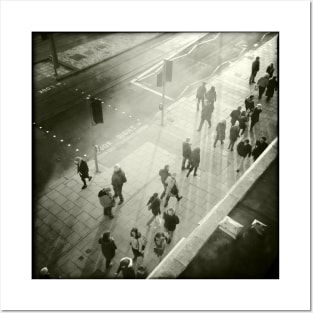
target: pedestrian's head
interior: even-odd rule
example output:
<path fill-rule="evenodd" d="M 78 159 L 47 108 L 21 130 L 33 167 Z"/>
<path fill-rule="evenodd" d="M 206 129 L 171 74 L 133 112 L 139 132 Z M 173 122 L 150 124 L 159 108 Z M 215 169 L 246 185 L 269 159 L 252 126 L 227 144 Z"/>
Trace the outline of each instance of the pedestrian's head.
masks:
<path fill-rule="evenodd" d="M 266 142 L 267 138 L 265 137 L 261 137 L 260 140 L 262 142 Z"/>
<path fill-rule="evenodd" d="M 239 122 L 238 119 L 235 123 L 235 126 L 239 126 Z"/>
<path fill-rule="evenodd" d="M 246 115 L 246 111 L 242 111 L 241 114 L 241 116 L 245 117 Z"/>
<path fill-rule="evenodd" d="M 257 55 L 256 60 L 260 60 L 260 57 L 258 56 Z"/>
<path fill-rule="evenodd" d="M 154 193 L 153 196 L 155 198 L 159 197 L 158 196 L 158 193 Z"/>
<path fill-rule="evenodd" d="M 110 239 L 110 231 L 106 231 L 104 232 L 102 237 L 103 241 L 108 242 Z"/>
<path fill-rule="evenodd" d="M 277 76 L 273 76 L 272 79 L 275 80 L 276 80 Z"/>
<path fill-rule="evenodd" d="M 128 268 L 132 266 L 132 262 L 131 258 L 125 257 L 126 258 L 122 258 L 120 261 L 120 265 L 122 269 Z"/>
<path fill-rule="evenodd" d="M 49 275 L 49 271 L 47 267 L 43 267 L 40 271 L 40 274 L 44 276 Z"/>
<path fill-rule="evenodd" d="M 249 139 L 245 139 L 244 141 L 245 145 L 249 144 Z"/>
<path fill-rule="evenodd" d="M 164 169 L 167 171 L 169 171 L 169 165 L 165 165 Z"/>
<path fill-rule="evenodd" d="M 260 104 L 257 104 L 257 108 L 260 109 L 262 108 L 262 104 L 258 103 Z"/>
<path fill-rule="evenodd" d="M 190 138 L 186 138 L 186 142 L 189 143 L 190 143 Z"/>
<path fill-rule="evenodd" d="M 205 86 L 206 84 L 206 82 L 203 82 L 202 85 Z"/>
<path fill-rule="evenodd" d="M 263 76 L 265 77 L 269 77 L 269 74 L 267 73 Z"/>
<path fill-rule="evenodd" d="M 221 123 L 226 125 L 226 119 L 223 119 L 221 122 Z"/>
<path fill-rule="evenodd" d="M 254 99 L 254 95 L 250 95 L 249 99 L 250 97 L 250 100 L 252 100 Z"/>
<path fill-rule="evenodd" d="M 119 171 L 121 167 L 119 166 L 121 165 L 117 164 L 114 166 L 114 172 L 115 172 Z"/>
<path fill-rule="evenodd" d="M 197 153 L 200 153 L 200 148 L 198 147 L 193 150 Z"/>
<path fill-rule="evenodd" d="M 167 212 L 168 214 L 172 216 L 172 214 L 173 216 L 175 212 L 173 208 L 169 208 Z"/>
<path fill-rule="evenodd" d="M 212 90 L 214 91 L 215 90 L 215 86 L 212 86 L 211 89 Z"/>
<path fill-rule="evenodd" d="M 238 105 L 238 109 L 240 112 L 242 107 L 240 105 L 239 107 Z"/>
<path fill-rule="evenodd" d="M 172 175 L 171 176 L 175 178 L 176 178 L 177 174 L 176 173 L 172 173 Z"/>
<path fill-rule="evenodd" d="M 138 237 L 139 239 L 139 234 L 140 234 L 137 228 L 135 227 L 133 227 L 130 234 L 132 238 L 133 237 L 137 239 Z"/>
<path fill-rule="evenodd" d="M 80 163 L 82 159 L 81 157 L 75 157 L 74 162 L 76 165 L 80 164 Z"/>

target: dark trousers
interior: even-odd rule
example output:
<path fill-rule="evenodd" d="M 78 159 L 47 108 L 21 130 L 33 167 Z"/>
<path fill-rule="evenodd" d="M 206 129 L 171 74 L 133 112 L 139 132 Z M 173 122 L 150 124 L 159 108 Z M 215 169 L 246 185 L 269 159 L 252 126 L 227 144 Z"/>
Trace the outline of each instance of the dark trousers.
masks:
<path fill-rule="evenodd" d="M 198 167 L 199 166 L 195 166 L 191 165 L 191 167 L 190 167 L 188 172 L 186 176 L 188 177 L 189 175 L 192 171 L 194 168 L 194 174 L 192 175 L 196 176 Z"/>
<path fill-rule="evenodd" d="M 259 86 L 259 99 L 261 99 L 263 94 L 265 91 L 266 87 Z"/>
<path fill-rule="evenodd" d="M 201 118 L 201 120 L 198 130 L 200 131 L 201 130 L 203 125 L 206 120 L 208 121 L 209 127 L 211 127 L 211 119 L 209 119 Z"/>
<path fill-rule="evenodd" d="M 246 125 L 243 126 L 245 127 L 240 128 L 241 132 L 240 135 L 243 135 L 246 129 Z"/>
<path fill-rule="evenodd" d="M 257 72 L 258 71 L 252 71 L 249 81 L 250 83 L 254 83 L 255 81 L 254 80 L 256 76 Z"/>
<path fill-rule="evenodd" d="M 165 202 L 164 207 L 167 207 L 170 197 L 171 197 L 170 194 L 166 197 L 166 198 Z M 177 195 L 174 196 L 177 198 L 177 201 L 180 201 L 181 197 L 180 199 L 179 194 L 178 192 Z"/>
<path fill-rule="evenodd" d="M 215 147 L 218 140 L 222 141 L 221 142 L 222 145 L 224 143 L 223 140 L 219 139 L 219 138 L 217 135 L 214 143 L 214 147 Z"/>
<path fill-rule="evenodd" d="M 124 201 L 124 199 L 122 193 L 122 186 L 113 186 L 114 193 L 114 197 L 117 197 L 118 196 L 120 200 L 120 201 Z"/>
<path fill-rule="evenodd" d="M 111 261 L 113 257 L 106 257 L 106 268 L 109 268 Z"/>
<path fill-rule="evenodd" d="M 233 150 L 234 145 L 236 141 L 236 140 L 231 140 L 229 144 L 228 150 L 229 148 L 232 152 Z"/>
<path fill-rule="evenodd" d="M 202 102 L 202 109 L 204 105 L 204 97 L 200 98 L 197 97 L 197 111 L 199 111 L 199 106 L 201 100 Z"/>
<path fill-rule="evenodd" d="M 112 212 L 112 207 L 106 207 L 108 208 L 104 208 L 104 215 L 111 217 L 113 217 Z"/>
<path fill-rule="evenodd" d="M 254 126 L 257 122 L 258 121 L 252 120 L 251 121 L 250 130 L 252 130 Z"/>
<path fill-rule="evenodd" d="M 183 169 L 187 168 L 185 167 L 186 163 L 187 159 L 188 161 L 187 169 L 188 168 L 190 168 L 190 162 L 188 157 L 183 157 L 182 165 L 182 169 Z"/>

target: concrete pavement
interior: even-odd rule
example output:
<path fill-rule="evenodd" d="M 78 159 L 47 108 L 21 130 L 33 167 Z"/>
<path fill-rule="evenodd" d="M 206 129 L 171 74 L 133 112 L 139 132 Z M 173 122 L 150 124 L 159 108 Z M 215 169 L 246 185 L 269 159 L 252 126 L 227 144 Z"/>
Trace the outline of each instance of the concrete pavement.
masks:
<path fill-rule="evenodd" d="M 240 59 L 216 76 L 207 81 L 209 86 L 214 85 L 216 89 L 218 98 L 212 118 L 212 128 L 203 127 L 201 133 L 196 131 L 200 118 L 200 113 L 196 111 L 195 90 L 191 90 L 189 95 L 181 99 L 166 109 L 165 127 L 160 127 L 160 113 L 156 114 L 149 124 L 141 126 L 136 132 L 126 137 L 119 143 L 99 155 L 100 174 L 96 174 L 86 190 L 81 190 L 81 179 L 75 174 L 69 178 L 62 178 L 51 182 L 44 192 L 37 197 L 34 204 L 34 249 L 34 278 L 41 267 L 48 266 L 51 272 L 66 278 L 88 277 L 97 269 L 105 271 L 104 260 L 97 240 L 103 231 L 109 229 L 115 239 L 118 248 L 113 267 L 105 276 L 111 278 L 118 265 L 119 258 L 132 255 L 129 242 L 130 229 L 135 226 L 148 238 L 148 244 L 143 262 L 149 272 L 159 263 L 153 251 L 153 237 L 157 229 L 147 229 L 145 225 L 151 214 L 147 209 L 146 202 L 153 192 L 162 192 L 158 170 L 169 163 L 171 172 L 176 172 L 178 182 L 183 198 L 177 205 L 176 199 L 171 199 L 169 206 L 174 207 L 181 221 L 175 232 L 173 240 L 164 251 L 166 255 L 182 237 L 187 237 L 196 225 L 227 192 L 243 173 L 236 174 L 238 158 L 236 152 L 227 152 L 228 136 L 230 122 L 229 114 L 236 106 L 244 104 L 244 99 L 251 93 L 256 93 L 253 86 L 248 85 L 252 61 L 257 54 L 261 59 L 261 67 L 257 78 L 264 74 L 267 66 L 272 62 L 277 70 L 277 36 L 254 51 L 243 55 Z M 109 186 L 114 163 L 119 163 L 125 171 L 128 181 L 124 186 L 125 203 L 113 209 L 114 219 L 110 221 L 104 217 L 97 196 L 98 191 L 105 186 Z M 263 106 L 263 111 L 260 117 L 260 121 L 255 127 L 253 132 L 244 134 L 254 143 L 257 137 L 265 135 L 270 143 L 277 135 L 277 94 L 269 103 L 265 103 L 265 96 L 260 102 Z M 181 144 L 186 137 L 190 137 L 194 147 L 198 146 L 202 149 L 199 176 L 186 178 L 186 173 L 181 171 Z M 227 121 L 227 138 L 224 145 L 213 148 L 216 124 L 225 117 Z M 89 161 L 90 169 L 94 171 L 93 161 Z"/>

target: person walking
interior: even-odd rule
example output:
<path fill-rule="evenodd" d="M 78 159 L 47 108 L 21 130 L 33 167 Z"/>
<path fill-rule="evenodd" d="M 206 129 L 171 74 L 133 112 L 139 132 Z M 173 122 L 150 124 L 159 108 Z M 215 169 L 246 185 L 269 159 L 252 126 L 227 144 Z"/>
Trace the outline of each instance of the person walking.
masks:
<path fill-rule="evenodd" d="M 214 144 L 214 149 L 216 146 L 216 144 L 219 139 L 221 142 L 221 144 L 224 144 L 225 135 L 226 127 L 226 121 L 225 119 L 223 120 L 217 124 L 216 131 L 216 136 Z"/>
<path fill-rule="evenodd" d="M 264 151 L 268 146 L 267 140 L 266 137 L 262 137 L 258 140 L 257 140 L 254 148 L 252 152 L 252 155 L 255 162 L 257 159 Z"/>
<path fill-rule="evenodd" d="M 166 237 L 164 233 L 163 232 L 159 232 L 155 234 L 154 239 L 154 252 L 159 259 L 159 261 L 161 261 L 166 245 Z"/>
<path fill-rule="evenodd" d="M 269 75 L 269 79 L 270 78 L 272 77 L 275 70 L 272 62 L 268 67 L 267 66 L 266 73 L 270 74 Z"/>
<path fill-rule="evenodd" d="M 208 92 L 207 91 L 206 97 L 208 101 L 209 104 L 213 104 L 212 105 L 214 111 L 214 104 L 217 99 L 217 96 L 216 91 L 214 86 L 212 86 Z"/>
<path fill-rule="evenodd" d="M 204 101 L 206 93 L 206 86 L 205 88 L 206 83 L 204 81 L 201 86 L 198 87 L 196 95 L 197 101 L 197 111 L 199 111 L 199 106 L 201 100 L 202 102 L 202 109 L 204 105 Z"/>
<path fill-rule="evenodd" d="M 228 148 L 231 151 L 233 151 L 233 148 L 236 141 L 239 136 L 240 138 L 239 134 L 240 130 L 239 127 L 239 123 L 240 122 L 236 121 L 234 127 L 233 125 L 230 129 L 230 137 L 229 135 L 230 142 Z"/>
<path fill-rule="evenodd" d="M 166 183 L 166 179 L 171 175 L 169 171 L 169 165 L 165 165 L 164 168 L 159 171 L 159 176 L 160 174 L 162 184 L 163 184 L 164 189 L 161 195 L 160 199 L 164 199 L 163 198 L 165 195 L 167 186 Z"/>
<path fill-rule="evenodd" d="M 121 205 L 124 201 L 122 190 L 123 184 L 127 182 L 127 180 L 124 172 L 121 168 L 119 164 L 117 164 L 114 166 L 114 170 L 111 181 L 113 187 L 114 193 L 114 198 L 119 197 L 120 201 L 119 201 L 118 205 Z"/>
<path fill-rule="evenodd" d="M 111 262 L 111 261 L 115 255 L 115 251 L 117 248 L 114 241 L 113 237 L 111 237 L 110 232 L 111 231 L 105 231 L 102 236 L 99 238 L 98 243 L 101 244 L 102 253 L 106 260 L 106 267 L 107 269 L 113 265 Z"/>
<path fill-rule="evenodd" d="M 131 231 L 130 234 L 130 243 L 134 256 L 133 260 L 134 262 L 136 261 L 138 257 L 144 257 L 145 244 L 146 244 L 145 240 L 141 234 L 135 226 Z"/>
<path fill-rule="evenodd" d="M 241 132 L 240 136 L 244 135 L 244 133 L 246 129 L 249 119 L 245 111 L 242 111 L 239 119 L 239 128 L 241 131 Z"/>
<path fill-rule="evenodd" d="M 254 95 L 251 95 L 245 99 L 245 106 L 247 114 L 249 113 L 247 112 L 253 112 L 255 106 L 254 103 Z"/>
<path fill-rule="evenodd" d="M 140 265 L 137 270 L 136 277 L 138 279 L 144 279 L 148 276 L 147 273 L 146 267 L 145 267 L 142 265 Z"/>
<path fill-rule="evenodd" d="M 92 179 L 92 176 L 89 176 L 89 168 L 86 161 L 84 160 L 80 157 L 75 157 L 74 162 L 77 166 L 77 174 L 78 172 L 80 176 L 83 183 L 83 187 L 80 189 L 84 189 L 87 188 L 86 179 L 87 177 L 89 181 Z"/>
<path fill-rule="evenodd" d="M 191 167 L 190 167 L 188 172 L 186 176 L 187 177 L 189 176 L 193 169 L 194 169 L 194 173 L 193 176 L 197 176 L 197 170 L 199 166 L 200 160 L 200 148 L 196 148 L 192 151 L 191 156 Z"/>
<path fill-rule="evenodd" d="M 197 130 L 198 131 L 200 132 L 205 121 L 207 121 L 209 125 L 209 129 L 211 126 L 211 118 L 213 111 L 213 105 L 208 103 L 208 100 L 203 108 L 201 114 L 201 119 L 200 124 Z"/>
<path fill-rule="evenodd" d="M 235 122 L 240 120 L 239 119 L 239 118 L 241 114 L 241 106 L 238 106 L 238 108 L 232 111 L 230 115 L 231 119 L 231 125 L 234 126 Z"/>
<path fill-rule="evenodd" d="M 249 81 L 250 85 L 251 84 L 256 82 L 254 80 L 260 67 L 260 57 L 257 56 L 255 60 L 252 64 L 252 68 L 251 75 Z"/>
<path fill-rule="evenodd" d="M 176 180 L 176 173 L 174 173 L 166 179 L 166 186 L 167 184 L 166 191 L 166 197 L 164 207 L 167 207 L 170 197 L 172 196 L 176 197 L 178 202 L 181 200 L 182 196 L 179 196 L 179 191 Z"/>
<path fill-rule="evenodd" d="M 278 87 L 278 83 L 276 79 L 276 76 L 273 76 L 273 77 L 269 79 L 269 82 L 267 86 L 266 93 L 265 95 L 267 96 L 266 101 L 268 101 L 273 97 L 274 93 L 274 91 L 277 91 Z"/>
<path fill-rule="evenodd" d="M 174 209 L 170 208 L 168 210 L 163 213 L 164 223 L 164 227 L 167 233 L 167 242 L 168 244 L 171 242 L 173 235 L 174 232 L 176 228 L 176 225 L 180 222 L 178 217 L 175 213 Z"/>
<path fill-rule="evenodd" d="M 180 169 L 185 170 L 186 168 L 186 162 L 188 159 L 188 163 L 187 168 L 190 168 L 190 163 L 191 151 L 191 147 L 190 138 L 186 138 L 186 140 L 187 141 L 183 142 L 182 149 L 182 157 L 183 155 L 182 168 Z"/>
<path fill-rule="evenodd" d="M 261 99 L 263 94 L 265 90 L 268 85 L 269 81 L 269 75 L 267 72 L 264 76 L 259 79 L 257 83 L 259 91 L 259 95 L 258 99 L 260 100 Z"/>
<path fill-rule="evenodd" d="M 121 271 L 122 271 L 122 275 L 124 279 L 132 279 L 136 278 L 135 269 L 134 271 L 133 263 L 132 259 L 128 257 L 121 258 L 119 266 L 115 274 L 116 278 L 118 276 Z"/>
<path fill-rule="evenodd" d="M 251 152 L 252 148 L 250 144 L 249 143 L 249 139 L 246 139 L 242 141 L 237 145 L 237 150 L 238 154 L 240 157 L 240 163 L 238 169 L 235 171 L 238 172 L 243 168 L 244 161 L 248 155 L 249 158 L 251 156 Z"/>
<path fill-rule="evenodd" d="M 253 111 L 251 115 L 251 119 L 250 130 L 251 132 L 254 126 L 259 120 L 259 116 L 262 111 L 262 106 L 261 104 L 257 104 L 256 108 Z"/>
<path fill-rule="evenodd" d="M 115 201 L 111 193 L 111 189 L 109 188 L 103 188 L 103 189 L 99 191 L 98 196 L 99 201 L 104 210 L 104 215 L 110 217 L 111 220 L 113 218 L 112 209 L 114 207 L 115 203 Z"/>
<path fill-rule="evenodd" d="M 156 219 L 161 213 L 160 207 L 161 203 L 160 197 L 159 199 L 158 194 L 159 193 L 154 193 L 150 198 L 147 204 L 148 208 L 148 210 L 151 210 L 153 215 L 149 221 L 148 220 L 147 225 L 149 228 L 151 224 L 154 220 L 157 221 L 157 219 Z"/>

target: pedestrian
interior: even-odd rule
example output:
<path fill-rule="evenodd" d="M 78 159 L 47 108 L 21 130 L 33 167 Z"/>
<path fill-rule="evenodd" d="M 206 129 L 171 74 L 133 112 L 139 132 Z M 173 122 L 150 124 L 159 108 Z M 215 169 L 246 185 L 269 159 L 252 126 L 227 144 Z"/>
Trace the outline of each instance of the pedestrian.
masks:
<path fill-rule="evenodd" d="M 146 267 L 145 267 L 142 265 L 140 265 L 137 270 L 136 277 L 138 279 L 144 279 L 148 276 L 147 273 Z"/>
<path fill-rule="evenodd" d="M 84 189 L 87 188 L 86 179 L 87 177 L 89 181 L 92 179 L 92 176 L 89 176 L 89 169 L 86 161 L 84 160 L 80 157 L 75 157 L 74 162 L 77 166 L 77 174 L 78 172 L 80 176 L 83 183 L 83 187 L 80 189 Z"/>
<path fill-rule="evenodd" d="M 241 132 L 240 136 L 244 135 L 244 133 L 246 129 L 249 119 L 245 111 L 242 111 L 239 119 L 239 129 L 243 132 Z"/>
<path fill-rule="evenodd" d="M 99 238 L 98 243 L 101 244 L 102 253 L 106 260 L 106 267 L 107 269 L 113 265 L 111 262 L 111 261 L 115 255 L 115 251 L 117 248 L 115 244 L 114 240 L 110 233 L 110 231 L 105 231 L 102 236 Z"/>
<path fill-rule="evenodd" d="M 154 251 L 157 256 L 159 259 L 160 262 L 162 257 L 162 256 L 164 252 L 166 245 L 166 237 L 164 233 L 163 232 L 159 232 L 155 234 L 154 239 Z"/>
<path fill-rule="evenodd" d="M 251 95 L 245 99 L 245 104 L 246 112 L 252 112 L 254 108 L 254 95 Z"/>
<path fill-rule="evenodd" d="M 151 224 L 154 220 L 157 221 L 157 217 L 161 214 L 160 205 L 161 205 L 161 201 L 159 197 L 158 198 L 158 193 L 154 193 L 150 198 L 147 204 L 148 206 L 148 210 L 152 210 L 151 211 L 153 215 L 149 221 L 148 220 L 147 225 L 149 228 Z"/>
<path fill-rule="evenodd" d="M 242 141 L 237 145 L 237 150 L 238 154 L 240 157 L 240 164 L 237 170 L 235 171 L 239 172 L 243 168 L 244 161 L 248 155 L 249 158 L 251 156 L 251 152 L 252 148 L 250 144 L 249 143 L 249 139 L 246 139 Z"/>
<path fill-rule="evenodd" d="M 216 144 L 219 139 L 221 142 L 221 144 L 224 144 L 225 135 L 226 127 L 226 121 L 225 119 L 223 120 L 217 124 L 216 131 L 216 136 L 214 144 L 214 149 L 216 146 Z"/>
<path fill-rule="evenodd" d="M 268 85 L 269 81 L 269 75 L 267 72 L 264 76 L 259 79 L 257 83 L 259 91 L 259 95 L 258 99 L 260 100 L 261 99 L 263 94 L 265 90 Z"/>
<path fill-rule="evenodd" d="M 189 169 L 190 168 L 190 164 L 191 148 L 190 138 L 186 138 L 186 140 L 187 141 L 183 142 L 182 149 L 182 154 L 183 158 L 182 165 L 182 170 L 184 170 L 186 169 L 185 165 L 187 160 L 188 162 L 187 168 Z"/>
<path fill-rule="evenodd" d="M 200 148 L 198 147 L 192 151 L 191 158 L 191 167 L 190 167 L 188 172 L 186 176 L 187 177 L 189 176 L 193 169 L 194 169 L 194 173 L 193 176 L 197 176 L 197 170 L 199 166 L 200 160 Z"/>
<path fill-rule="evenodd" d="M 114 198 L 119 197 L 120 201 L 119 201 L 118 205 L 121 205 L 124 201 L 123 195 L 122 194 L 122 190 L 123 184 L 127 182 L 127 180 L 124 172 L 121 168 L 119 164 L 117 164 L 114 166 L 114 170 L 111 181 L 113 187 L 114 193 Z"/>
<path fill-rule="evenodd" d="M 251 132 L 254 126 L 259 120 L 259 116 L 262 111 L 262 106 L 261 104 L 257 104 L 256 108 L 253 111 L 251 115 L 251 121 L 250 130 Z"/>
<path fill-rule="evenodd" d="M 239 118 L 241 114 L 241 106 L 238 106 L 238 108 L 232 111 L 230 115 L 231 119 L 231 125 L 234 126 L 235 122 L 240 120 L 239 119 Z"/>
<path fill-rule="evenodd" d="M 180 222 L 178 217 L 175 213 L 174 209 L 173 208 L 169 208 L 168 210 L 163 213 L 164 223 L 164 227 L 167 233 L 167 242 L 168 244 L 171 242 L 173 235 L 174 230 L 175 232 L 176 226 Z"/>
<path fill-rule="evenodd" d="M 214 111 L 214 104 L 217 99 L 217 95 L 215 89 L 215 88 L 213 85 L 208 92 L 207 91 L 206 97 L 210 105 L 211 103 Z"/>
<path fill-rule="evenodd" d="M 164 195 L 165 196 L 167 184 L 166 186 L 166 179 L 171 175 L 169 171 L 169 165 L 165 165 L 164 168 L 159 171 L 159 174 L 161 178 L 161 181 L 163 185 L 164 189 L 161 195 L 160 199 L 163 199 Z"/>
<path fill-rule="evenodd" d="M 166 183 L 167 187 L 166 188 L 166 197 L 164 207 L 167 207 L 170 197 L 174 196 L 175 197 L 176 197 L 178 202 L 181 200 L 182 196 L 179 196 L 179 191 L 176 180 L 176 173 L 171 174 L 173 175 L 167 177 Z"/>
<path fill-rule="evenodd" d="M 249 81 L 250 85 L 251 84 L 256 82 L 254 80 L 260 67 L 260 57 L 257 56 L 255 60 L 252 64 L 252 68 L 251 75 Z"/>
<path fill-rule="evenodd" d="M 213 111 L 213 107 L 212 102 L 210 105 L 207 100 L 206 103 L 206 104 L 203 108 L 201 114 L 201 119 L 199 127 L 197 130 L 197 131 L 201 131 L 202 127 L 204 122 L 207 121 L 209 125 L 209 129 L 211 126 L 211 118 Z"/>
<path fill-rule="evenodd" d="M 136 276 L 135 271 L 133 267 L 133 263 L 132 259 L 128 257 L 121 258 L 119 266 L 115 274 L 116 278 L 118 276 L 121 271 L 122 271 L 122 275 L 124 279 L 131 279 L 136 278 Z"/>
<path fill-rule="evenodd" d="M 268 146 L 267 140 L 266 137 L 262 137 L 258 140 L 257 140 L 254 148 L 252 152 L 252 155 L 255 162 L 257 159 L 263 152 Z"/>
<path fill-rule="evenodd" d="M 205 88 L 206 83 L 204 81 L 201 86 L 198 87 L 196 96 L 197 100 L 197 111 L 199 111 L 199 104 L 201 100 L 202 102 L 202 109 L 204 105 L 204 101 L 206 93 L 206 86 Z"/>
<path fill-rule="evenodd" d="M 50 279 L 52 278 L 50 273 L 47 267 L 43 267 L 43 269 L 42 267 L 39 273 L 39 278 L 42 279 Z"/>
<path fill-rule="evenodd" d="M 269 74 L 269 78 L 271 78 L 273 75 L 275 69 L 274 68 L 273 63 L 272 63 L 267 67 L 266 72 L 267 73 Z"/>
<path fill-rule="evenodd" d="M 274 93 L 274 91 L 277 91 L 278 87 L 278 83 L 276 79 L 276 76 L 273 76 L 270 80 L 269 78 L 269 82 L 267 86 L 266 94 L 267 98 L 266 101 L 268 101 L 273 97 Z"/>
<path fill-rule="evenodd" d="M 136 261 L 138 257 L 144 257 L 144 253 L 146 242 L 145 238 L 143 237 L 136 227 L 133 227 L 130 233 L 130 245 L 131 245 L 134 256 L 133 260 L 134 262 Z"/>
<path fill-rule="evenodd" d="M 109 217 L 111 219 L 113 218 L 112 209 L 114 207 L 115 203 L 115 201 L 111 193 L 111 189 L 109 188 L 103 188 L 103 189 L 99 191 L 98 195 L 99 201 L 104 210 L 104 215 Z"/>
<path fill-rule="evenodd" d="M 239 136 L 240 129 L 239 128 L 239 123 L 240 122 L 236 121 L 234 127 L 233 125 L 230 129 L 230 138 L 229 136 L 230 142 L 228 148 L 231 151 L 233 151 L 233 148 L 236 141 Z"/>

